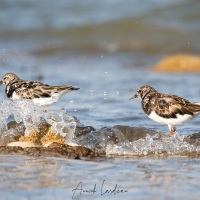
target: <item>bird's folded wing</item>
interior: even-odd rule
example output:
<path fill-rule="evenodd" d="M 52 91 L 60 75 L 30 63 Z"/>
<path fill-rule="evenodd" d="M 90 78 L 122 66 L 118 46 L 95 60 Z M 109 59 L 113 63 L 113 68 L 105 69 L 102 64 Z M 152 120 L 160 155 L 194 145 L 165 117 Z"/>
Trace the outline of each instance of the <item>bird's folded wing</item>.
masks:
<path fill-rule="evenodd" d="M 196 112 L 200 111 L 200 106 L 191 102 L 187 100 L 174 95 L 167 95 L 169 96 L 164 96 L 156 99 L 158 100 L 155 103 L 155 111 L 159 116 L 167 118 L 177 118 L 177 114 L 182 115 L 188 114 L 193 116 L 194 114 L 194 112 Z"/>
<path fill-rule="evenodd" d="M 50 97 L 51 95 L 51 91 L 47 90 L 44 90 L 43 87 L 45 87 L 49 86 L 39 82 L 27 82 L 29 81 L 25 82 L 18 83 L 18 85 L 15 85 L 15 93 L 21 97 L 24 98 L 28 99 L 39 98 Z"/>

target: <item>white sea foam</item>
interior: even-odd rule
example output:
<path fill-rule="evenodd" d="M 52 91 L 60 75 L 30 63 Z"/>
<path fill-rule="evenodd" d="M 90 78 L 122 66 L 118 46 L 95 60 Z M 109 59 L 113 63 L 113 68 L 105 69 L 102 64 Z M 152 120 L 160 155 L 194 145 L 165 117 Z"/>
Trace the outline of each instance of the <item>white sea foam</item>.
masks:
<path fill-rule="evenodd" d="M 128 142 L 119 144 L 113 144 L 115 145 L 108 144 L 106 147 L 106 154 L 109 155 L 145 155 L 154 154 L 156 155 L 165 153 L 168 155 L 179 155 L 183 154 L 187 155 L 189 153 L 200 153 L 200 147 L 192 144 L 190 144 L 184 140 L 185 136 L 177 134 L 176 135 L 175 137 L 168 137 L 167 135 L 155 140 L 154 136 L 147 135 L 145 139 L 140 139 L 132 142 Z"/>
<path fill-rule="evenodd" d="M 99 153 L 110 155 L 127 155 L 131 156 L 156 155 L 162 154 L 171 155 L 188 155 L 189 153 L 193 153 L 197 154 L 200 153 L 200 146 L 193 144 L 188 143 L 185 139 L 186 136 L 176 133 L 173 137 L 170 137 L 166 134 L 158 133 L 152 129 L 128 127 L 120 130 L 117 126 L 109 128 L 104 128 L 97 131 L 93 131 L 89 134 L 76 139 L 77 143 L 88 147 Z M 132 131 L 127 138 L 126 133 L 131 130 Z"/>
<path fill-rule="evenodd" d="M 51 124 L 51 130 L 56 133 L 66 137 L 66 143 L 71 143 L 73 138 L 76 127 L 76 122 L 73 117 L 68 115 L 64 109 L 58 110 L 51 110 L 47 107 L 34 104 L 29 100 L 17 100 L 13 101 L 9 100 L 3 100 L 0 104 L 0 145 L 5 144 L 5 138 L 14 136 L 18 130 L 13 128 L 9 129 L 7 126 L 8 122 L 14 120 L 19 124 L 19 129 L 21 123 L 25 129 L 25 135 L 27 135 L 34 130 L 38 130 L 38 127 L 46 123 Z"/>

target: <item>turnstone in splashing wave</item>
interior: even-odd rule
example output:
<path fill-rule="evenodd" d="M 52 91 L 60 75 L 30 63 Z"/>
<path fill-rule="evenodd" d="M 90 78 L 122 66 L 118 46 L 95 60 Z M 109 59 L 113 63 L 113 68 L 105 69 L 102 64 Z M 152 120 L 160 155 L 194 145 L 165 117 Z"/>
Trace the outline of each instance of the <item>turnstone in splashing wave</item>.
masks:
<path fill-rule="evenodd" d="M 200 103 L 196 102 L 190 102 L 190 101 L 175 95 L 165 94 L 160 93 L 150 86 L 149 85 L 146 85 L 142 86 L 138 89 L 136 94 L 129 99 L 132 99 L 140 97 L 142 101 L 141 102 L 142 107 L 144 112 L 148 115 L 149 118 L 161 124 L 165 124 L 168 125 L 170 132 L 169 136 L 172 136 L 176 131 L 176 125 L 178 125 L 182 124 L 191 120 L 195 117 L 200 114 Z"/>

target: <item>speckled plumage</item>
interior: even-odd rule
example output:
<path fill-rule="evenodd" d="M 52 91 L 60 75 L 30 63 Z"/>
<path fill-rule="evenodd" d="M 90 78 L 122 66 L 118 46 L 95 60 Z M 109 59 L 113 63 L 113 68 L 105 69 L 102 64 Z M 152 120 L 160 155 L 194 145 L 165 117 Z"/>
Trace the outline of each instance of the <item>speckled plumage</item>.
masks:
<path fill-rule="evenodd" d="M 49 105 L 56 102 L 61 97 L 65 94 L 73 90 L 78 90 L 80 89 L 72 86 L 51 86 L 40 82 L 21 80 L 18 76 L 13 73 L 8 73 L 6 74 L 5 74 L 0 82 L 0 84 L 5 84 L 6 86 L 5 92 L 8 98 L 15 99 L 32 99 L 34 103 L 37 103 L 41 105 Z"/>
<path fill-rule="evenodd" d="M 140 87 L 137 92 L 131 99 L 140 97 L 142 101 L 141 102 L 142 107 L 144 112 L 153 120 L 159 123 L 168 125 L 170 130 L 170 135 L 173 135 L 176 130 L 176 125 L 178 125 L 186 122 L 189 121 L 195 117 L 200 114 L 200 103 L 192 102 L 189 101 L 185 99 L 175 95 L 165 94 L 160 93 L 150 86 L 146 85 Z"/>

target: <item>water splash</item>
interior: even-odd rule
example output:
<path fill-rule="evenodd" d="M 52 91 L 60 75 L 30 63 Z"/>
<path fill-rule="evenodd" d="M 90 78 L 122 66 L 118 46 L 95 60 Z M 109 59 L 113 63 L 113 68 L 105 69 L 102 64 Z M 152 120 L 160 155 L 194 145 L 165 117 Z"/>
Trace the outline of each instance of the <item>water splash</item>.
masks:
<path fill-rule="evenodd" d="M 144 139 L 140 139 L 136 141 L 120 144 L 116 145 L 112 145 L 108 144 L 106 148 L 106 154 L 131 155 L 142 155 L 157 154 L 161 154 L 165 153 L 169 155 L 187 155 L 191 153 L 200 153 L 200 147 L 192 144 L 190 144 L 184 140 L 185 136 L 182 136 L 178 135 L 174 138 L 166 136 L 168 137 L 163 136 L 160 140 L 156 140 L 152 137 L 149 135 Z"/>
<path fill-rule="evenodd" d="M 196 155 L 200 153 L 200 146 L 194 143 L 190 143 L 186 140 L 186 136 L 180 135 L 177 132 L 174 137 L 170 137 L 167 135 L 157 132 L 154 130 L 141 127 L 116 126 L 115 126 L 110 128 L 103 128 L 97 131 L 92 131 L 88 134 L 80 137 L 76 139 L 76 142 L 80 144 L 88 147 L 99 153 L 102 153 L 108 155 L 135 155 L 139 156 L 146 155 L 150 155 L 154 154 L 155 155 L 161 154 L 174 155 L 188 155 L 191 153 L 195 153 Z"/>
<path fill-rule="evenodd" d="M 0 143 L 1 145 L 5 144 L 9 137 L 12 142 L 12 139 L 16 134 L 24 129 L 25 131 L 24 133 L 26 137 L 31 131 L 39 131 L 39 127 L 42 125 L 49 124 L 53 132 L 65 137 L 66 139 L 66 143 L 71 143 L 76 127 L 76 122 L 74 118 L 68 115 L 64 109 L 58 110 L 51 110 L 44 106 L 36 105 L 30 100 L 23 100 L 17 101 L 5 100 L 0 103 Z M 8 123 L 10 116 L 19 124 L 18 129 L 9 128 Z"/>
<path fill-rule="evenodd" d="M 88 129 L 84 126 L 76 119 L 68 115 L 64 109 L 58 110 L 51 110 L 44 106 L 34 105 L 31 100 L 19 101 L 15 101 L 5 100 L 0 103 L 0 146 L 12 141 L 12 140 L 16 135 L 20 133 L 26 136 L 31 132 L 38 130 L 41 125 L 49 124 L 51 127 L 51 131 L 65 137 L 65 143 L 69 143 L 74 142 L 80 145 L 88 147 L 96 152 L 108 155 L 150 155 L 154 154 L 156 155 L 160 154 L 175 155 L 187 155 L 191 153 L 200 154 L 200 148 L 199 144 L 194 142 L 200 141 L 200 139 L 195 141 L 195 137 L 188 142 L 188 137 L 182 135 L 176 134 L 172 137 L 161 133 L 154 130 L 141 127 L 132 127 L 119 125 L 111 127 L 105 127 L 99 130 L 95 130 L 93 127 Z M 11 117 L 17 122 L 17 126 L 10 128 L 10 124 L 9 121 Z M 73 138 L 76 133 L 77 137 Z"/>

